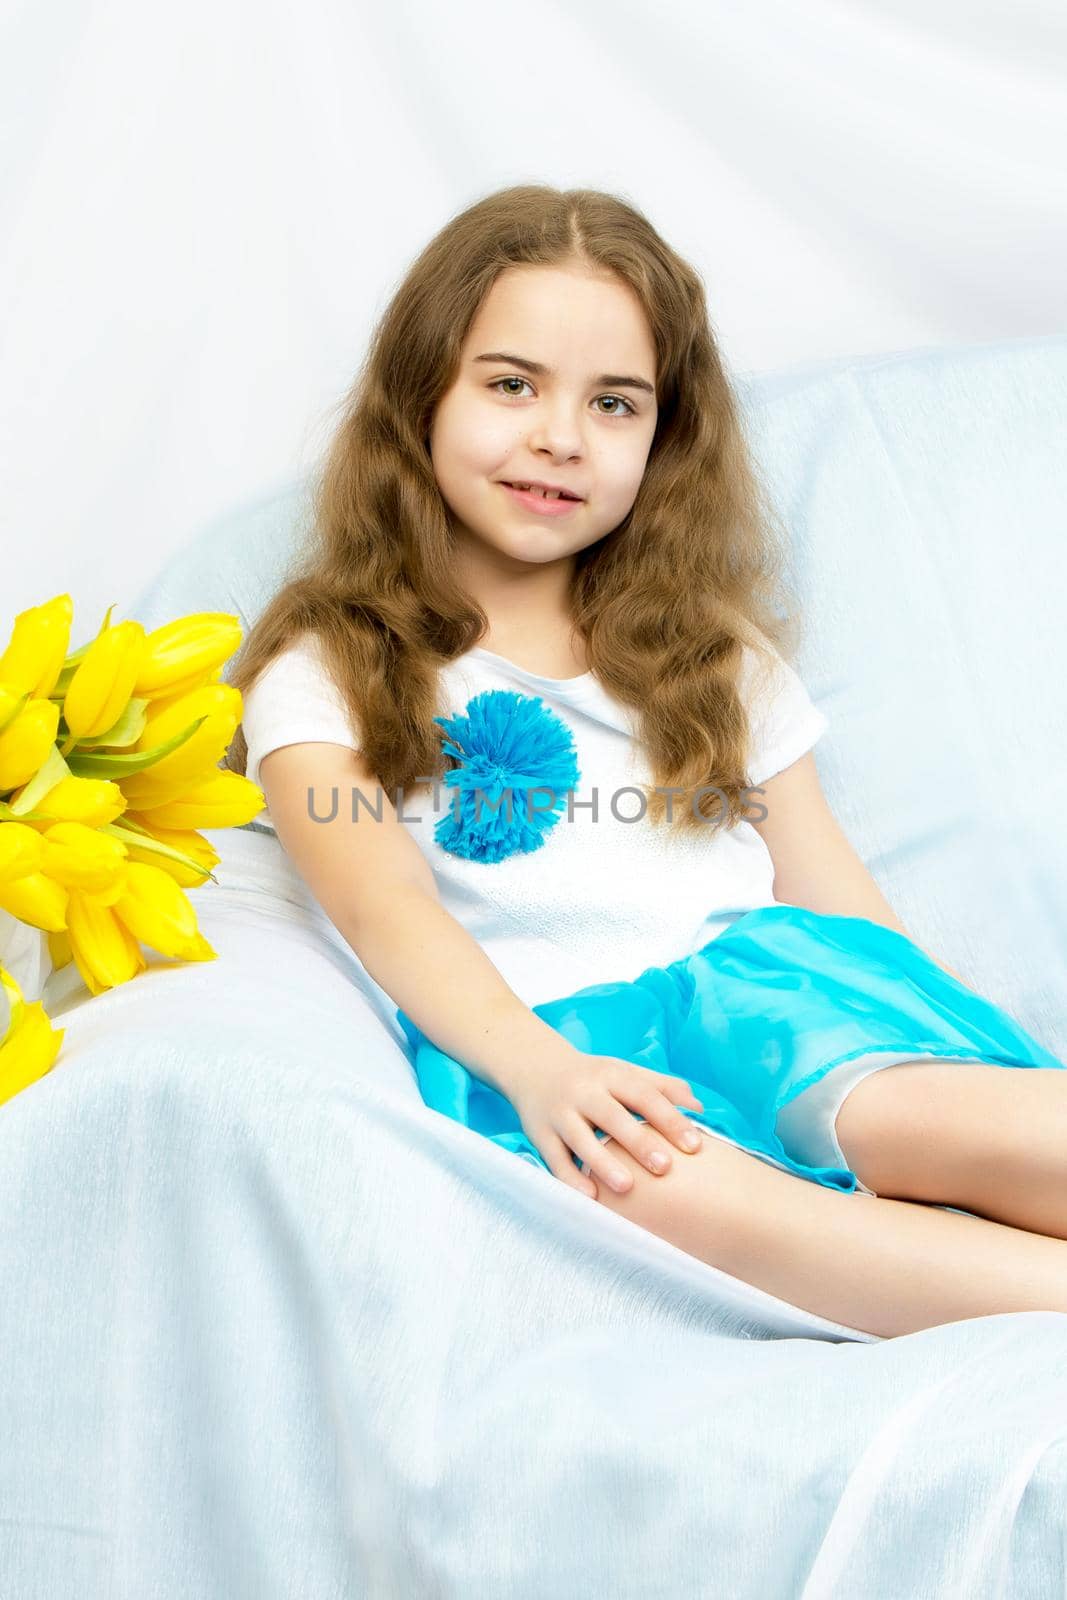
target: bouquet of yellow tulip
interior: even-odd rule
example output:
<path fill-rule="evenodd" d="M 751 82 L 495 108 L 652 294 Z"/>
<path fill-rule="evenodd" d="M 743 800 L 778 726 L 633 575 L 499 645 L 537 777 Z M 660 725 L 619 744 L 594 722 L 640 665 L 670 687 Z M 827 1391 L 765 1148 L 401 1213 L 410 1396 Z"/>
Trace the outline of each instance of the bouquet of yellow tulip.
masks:
<path fill-rule="evenodd" d="M 0 662 L 0 962 L 5 949 L 4 930 L 36 929 L 54 970 L 74 963 L 92 995 L 127 981 L 147 968 L 141 943 L 176 961 L 210 961 L 217 954 L 199 932 L 194 911 L 183 891 L 210 879 L 219 855 L 197 829 L 236 826 L 249 821 L 265 807 L 262 789 L 220 765 L 243 711 L 240 691 L 221 681 L 223 666 L 242 640 L 238 617 L 222 613 L 191 614 L 147 633 L 137 620 L 110 625 L 111 607 L 95 640 L 68 655 L 73 606 L 69 593 L 20 613 Z M 51 1070 L 65 1030 L 52 1028 L 41 1001 L 27 1002 L 17 980 L 0 965 L 0 1104 Z"/>

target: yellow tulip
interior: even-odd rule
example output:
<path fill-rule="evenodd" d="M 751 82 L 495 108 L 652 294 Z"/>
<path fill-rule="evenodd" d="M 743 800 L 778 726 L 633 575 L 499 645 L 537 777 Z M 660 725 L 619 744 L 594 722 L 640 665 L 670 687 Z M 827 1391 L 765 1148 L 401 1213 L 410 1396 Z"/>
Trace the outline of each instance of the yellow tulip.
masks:
<path fill-rule="evenodd" d="M 21 822 L 5 821 L 0 824 L 0 886 L 40 870 L 44 855 L 44 846 L 37 830 Z"/>
<path fill-rule="evenodd" d="M 149 703 L 153 715 L 166 711 L 195 690 L 223 682 L 223 669 L 220 667 L 210 673 L 191 674 L 188 678 L 177 681 L 165 695 L 152 696 Z"/>
<path fill-rule="evenodd" d="M 57 782 L 35 805 L 32 825 L 39 827 L 57 821 L 79 822 L 95 828 L 112 821 L 124 813 L 127 804 L 118 783 L 108 780 L 78 777 L 70 775 Z M 13 805 L 19 798 L 20 791 L 10 797 Z"/>
<path fill-rule="evenodd" d="M 75 889 L 99 899 L 104 904 L 113 904 L 124 890 L 126 851 L 122 841 L 79 822 L 57 822 L 41 835 L 44 849 L 41 871 L 68 889 Z"/>
<path fill-rule="evenodd" d="M 203 717 L 225 716 L 233 719 L 234 727 L 241 717 L 243 698 L 239 690 L 228 684 L 219 682 L 201 685 L 185 694 L 168 698 L 165 706 L 160 702 L 150 702 L 144 730 L 132 748 L 137 751 L 150 749 L 166 743 L 192 723 Z M 173 757 L 167 756 L 163 762 L 170 761 Z"/>
<path fill-rule="evenodd" d="M 126 893 L 115 903 L 114 912 L 134 937 L 166 956 L 187 961 L 214 960 L 217 954 L 199 932 L 195 912 L 180 888 L 167 873 L 154 865 L 143 863 L 129 863 Z"/>
<path fill-rule="evenodd" d="M 149 829 L 153 837 L 161 842 L 190 856 L 208 870 L 222 858 L 211 842 L 201 834 L 191 829 L 180 830 L 163 828 L 150 820 L 153 814 L 130 811 L 125 814 L 124 821 Z M 131 847 L 132 840 L 126 839 L 127 847 Z"/>
<path fill-rule="evenodd" d="M 140 805 L 140 812 L 146 825 L 152 828 L 195 829 L 217 829 L 240 825 L 251 820 L 265 808 L 266 802 L 261 789 L 246 778 L 229 770 L 218 769 L 202 781 L 185 789 L 181 796 L 158 806 Z"/>
<path fill-rule="evenodd" d="M 150 823 L 150 813 L 137 813 L 127 812 L 124 820 L 149 829 L 152 838 L 139 845 L 132 834 L 124 838 L 129 861 L 143 861 L 156 866 L 170 875 L 178 885 L 188 888 L 202 885 L 221 857 L 208 840 L 194 830 L 163 829 Z M 194 860 L 202 871 L 186 864 L 154 853 L 151 848 L 152 840 L 178 851 Z"/>
<path fill-rule="evenodd" d="M 28 782 L 46 760 L 55 742 L 59 718 L 59 706 L 47 699 L 37 698 L 29 701 L 21 712 L 0 733 L 0 794 Z"/>
<path fill-rule="evenodd" d="M 217 767 L 233 738 L 242 710 L 242 695 L 226 683 L 202 687 L 180 698 L 165 712 L 149 718 L 134 751 L 150 750 L 167 742 L 199 719 L 203 719 L 192 735 L 173 751 L 140 772 L 122 779 L 122 789 L 128 806 L 137 809 L 157 806 L 180 797 L 191 785 L 201 781 L 210 770 Z"/>
<path fill-rule="evenodd" d="M 29 702 L 32 697 L 28 692 L 20 692 L 13 686 L 0 682 L 0 733 L 9 726 Z"/>
<path fill-rule="evenodd" d="M 194 687 L 223 664 L 234 653 L 243 638 L 240 620 L 236 615 L 225 613 L 197 613 L 180 618 L 156 629 L 148 635 L 146 651 L 133 690 L 136 697 L 152 699 L 162 696 L 173 696 L 181 691 L 183 685 Z"/>
<path fill-rule="evenodd" d="M 0 907 L 16 918 L 42 931 L 57 932 L 67 927 L 68 890 L 39 870 L 22 876 L 14 881 L 0 881 Z"/>
<path fill-rule="evenodd" d="M 71 889 L 69 897 L 67 928 L 72 955 L 85 984 L 93 996 L 127 981 L 146 969 L 147 963 L 136 940 L 116 915 L 112 907 L 103 905 L 92 897 Z"/>
<path fill-rule="evenodd" d="M 106 629 L 90 644 L 72 677 L 64 698 L 63 713 L 70 732 L 70 743 L 89 740 L 107 732 L 117 723 L 134 692 L 134 684 L 144 658 L 147 640 L 144 628 L 138 621 L 128 620 Z"/>
<path fill-rule="evenodd" d="M 53 691 L 67 654 L 73 613 L 73 603 L 70 594 L 62 594 L 45 603 L 25 610 L 17 615 L 10 640 L 0 659 L 0 680 L 23 693 L 28 692 L 36 698 L 47 699 Z"/>
<path fill-rule="evenodd" d="M 52 1028 L 40 1001 L 26 1004 L 19 986 L 11 976 L 0 967 L 0 981 L 6 993 L 10 1008 L 7 1026 L 0 1039 L 0 1103 L 6 1102 L 48 1072 L 56 1059 L 65 1030 Z"/>

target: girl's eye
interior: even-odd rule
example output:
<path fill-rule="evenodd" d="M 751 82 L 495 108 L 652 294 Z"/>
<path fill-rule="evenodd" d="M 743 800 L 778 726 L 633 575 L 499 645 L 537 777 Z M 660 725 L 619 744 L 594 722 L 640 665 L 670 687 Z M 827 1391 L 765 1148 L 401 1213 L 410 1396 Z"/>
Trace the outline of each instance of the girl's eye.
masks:
<path fill-rule="evenodd" d="M 600 396 L 597 399 L 607 399 L 619 402 L 626 407 L 628 414 L 635 414 L 635 408 L 623 397 L 609 394 Z M 617 411 L 606 414 L 613 416 L 621 414 Z"/>
<path fill-rule="evenodd" d="M 597 399 L 609 399 L 619 402 L 627 408 L 626 413 L 616 411 L 600 414 L 611 416 L 627 414 L 635 414 L 635 408 L 624 397 L 612 395 L 601 395 Z M 501 385 L 511 383 L 528 384 L 528 380 L 514 376 L 497 380 L 488 386 L 493 390 L 499 391 Z M 516 397 L 513 391 L 509 391 L 512 397 Z"/>

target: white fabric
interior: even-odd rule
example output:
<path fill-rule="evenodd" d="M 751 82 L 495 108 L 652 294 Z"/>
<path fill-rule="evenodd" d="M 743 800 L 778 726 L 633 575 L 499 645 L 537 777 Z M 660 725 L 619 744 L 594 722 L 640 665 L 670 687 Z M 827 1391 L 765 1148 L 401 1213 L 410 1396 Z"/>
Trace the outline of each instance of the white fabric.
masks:
<path fill-rule="evenodd" d="M 146 974 L 97 998 L 59 993 L 69 968 L 52 975 L 48 1008 L 66 1032 L 54 1070 L 0 1110 L 0 1418 L 0 1594 L 12 1600 L 355 1600 L 557 1600 L 588 1596 L 721 1596 L 730 1600 L 1031 1600 L 1063 1592 L 1067 1486 L 1067 1316 L 1033 1311 L 968 1319 L 887 1340 L 791 1305 L 698 1259 L 422 1104 L 408 1061 L 370 1022 L 351 965 L 301 921 L 274 869 L 282 853 L 270 835 L 231 828 L 207 833 L 223 860 L 194 900 L 218 961 L 174 966 L 154 956 Z M 829 1206 L 865 1207 L 866 1198 L 828 1193 Z"/>
<path fill-rule="evenodd" d="M 759 832 L 746 820 L 717 835 L 652 826 L 635 785 L 653 786 L 654 776 L 635 738 L 635 718 L 589 674 L 559 681 L 529 672 L 478 646 L 441 670 L 440 714 L 462 714 L 473 695 L 493 688 L 536 696 L 569 726 L 574 738 L 580 782 L 539 849 L 486 864 L 443 850 L 434 837 L 435 824 L 449 812 L 452 791 L 445 785 L 422 784 L 405 792 L 400 820 L 430 862 L 444 907 L 476 938 L 512 988 L 530 1006 L 563 996 L 589 984 L 633 977 L 698 949 L 752 908 L 773 903 L 773 863 Z M 284 744 L 321 740 L 359 747 L 359 738 L 321 661 L 316 640 L 299 640 L 269 665 L 244 696 L 243 721 L 248 748 L 247 776 L 255 783 L 263 756 Z M 754 652 L 746 649 L 742 691 L 753 708 L 752 782 L 758 785 L 808 750 L 829 725 L 791 666 L 776 652 L 774 673 L 767 677 Z M 352 804 L 349 793 L 338 794 L 338 822 L 349 826 Z M 370 811 L 357 805 L 358 826 L 375 826 Z M 331 798 L 315 796 L 315 813 L 329 815 Z M 365 800 L 376 807 L 380 797 L 372 791 Z M 268 811 L 255 820 L 272 827 Z"/>
<path fill-rule="evenodd" d="M 18 984 L 24 999 L 29 1002 L 39 1000 L 51 968 L 51 958 L 46 933 L 21 921 L 5 910 L 0 909 L 0 965 Z M 0 1038 L 7 1026 L 8 1008 L 6 993 L 0 993 Z"/>

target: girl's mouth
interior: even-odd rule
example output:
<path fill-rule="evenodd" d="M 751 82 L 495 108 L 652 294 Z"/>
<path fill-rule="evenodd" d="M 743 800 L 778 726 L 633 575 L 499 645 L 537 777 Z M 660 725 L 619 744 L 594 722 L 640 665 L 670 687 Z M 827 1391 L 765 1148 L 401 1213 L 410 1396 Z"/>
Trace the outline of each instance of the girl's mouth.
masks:
<path fill-rule="evenodd" d="M 580 500 L 562 497 L 546 496 L 544 492 L 534 489 L 518 489 L 507 483 L 500 484 L 514 501 L 525 508 L 543 516 L 561 516 L 573 511 L 585 502 Z"/>

